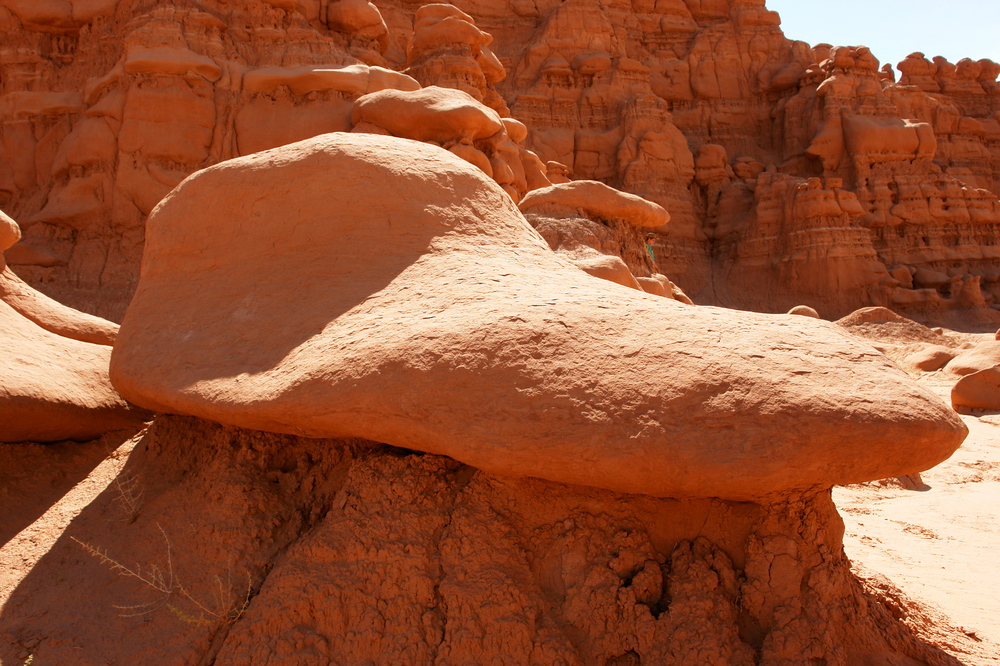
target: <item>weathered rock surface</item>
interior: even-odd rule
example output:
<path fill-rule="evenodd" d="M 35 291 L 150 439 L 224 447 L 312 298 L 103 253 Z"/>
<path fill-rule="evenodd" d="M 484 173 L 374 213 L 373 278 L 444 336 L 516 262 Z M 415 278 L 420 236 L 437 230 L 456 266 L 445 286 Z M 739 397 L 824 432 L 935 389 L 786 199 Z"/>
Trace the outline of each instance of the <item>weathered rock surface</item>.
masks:
<path fill-rule="evenodd" d="M 418 8 L 413 18 L 413 32 L 407 45 L 407 71 L 424 85 L 456 89 L 467 93 L 504 116 L 509 116 L 509 111 L 502 97 L 496 92 L 494 85 L 506 76 L 505 68 L 489 47 L 493 37 L 478 28 L 474 18 L 450 4 L 428 4 Z"/>
<path fill-rule="evenodd" d="M 115 483 L 85 509 L 0 608 L 0 661 L 22 664 L 32 653 L 34 663 L 361 663 L 618 664 L 622 663 L 780 665 L 825 661 L 832 666 L 879 663 L 957 666 L 958 662 L 913 633 L 930 627 L 930 620 L 886 590 L 866 589 L 852 574 L 841 544 L 843 527 L 827 492 L 774 497 L 763 503 L 661 499 L 491 475 L 439 456 L 415 455 L 371 442 L 309 439 L 242 430 L 188 418 L 160 415 L 138 442 L 120 477 L 137 481 L 143 494 L 135 510 L 128 510 Z M 112 569 L 80 544 L 132 569 L 163 571 L 162 591 Z M 128 606 L 140 615 L 124 616 L 118 606 Z"/>
<path fill-rule="evenodd" d="M 301 0 L 238 3 L 204 0 L 196 8 L 160 4 L 152 8 L 132 0 L 82 3 L 9 1 L 0 6 L 0 25 L 8 49 L 0 86 L 0 204 L 26 223 L 25 238 L 8 256 L 26 281 L 68 304 L 118 321 L 136 285 L 147 213 L 185 176 L 210 164 L 332 131 L 378 131 L 378 126 L 350 121 L 357 98 L 384 89 L 451 88 L 503 119 L 507 131 L 493 140 L 450 137 L 444 146 L 486 171 L 516 200 L 531 190 L 572 179 L 597 180 L 660 204 L 673 215 L 650 272 L 667 276 L 699 302 L 779 313 L 806 301 L 834 318 L 866 305 L 880 305 L 919 315 L 1000 305 L 1000 142 L 998 65 L 987 60 L 953 63 L 915 53 L 902 62 L 899 83 L 886 76 L 874 55 L 862 47 L 811 46 L 784 38 L 778 16 L 757 0 L 510 4 L 462 0 L 455 5 Z M 517 117 L 523 136 L 511 131 Z"/>
<path fill-rule="evenodd" d="M 660 206 L 635 195 L 622 192 L 596 181 L 571 181 L 537 189 L 524 196 L 518 206 L 529 222 L 542 236 L 552 249 L 589 274 L 631 288 L 690 304 L 690 299 L 667 277 L 657 273 L 654 259 L 645 243 L 654 243 L 655 234 L 649 233 L 650 239 L 643 239 L 642 228 L 656 228 L 662 231 L 670 219 L 669 213 Z"/>
<path fill-rule="evenodd" d="M 951 361 L 958 354 L 945 346 L 933 345 L 910 355 L 903 361 L 906 365 L 925 372 L 933 372 L 939 370 Z"/>
<path fill-rule="evenodd" d="M 125 583 L 144 617 L 123 619 L 106 590 L 122 582 L 64 538 L 0 612 L 0 659 L 22 663 L 109 662 L 375 661 L 573 663 L 954 663 L 891 618 L 900 608 L 864 595 L 841 553 L 839 522 L 825 492 L 760 494 L 905 473 L 941 460 L 961 437 L 960 425 L 870 350 L 805 317 L 770 319 L 688 308 L 640 292 L 690 301 L 666 272 L 702 302 L 777 312 L 806 301 L 835 317 L 868 303 L 924 314 L 994 305 L 1000 300 L 997 64 L 906 58 L 901 84 L 892 83 L 867 50 L 788 42 L 761 0 L 698 0 L 430 5 L 359 0 L 169 3 L 0 0 L 0 203 L 27 222 L 25 237 L 5 255 L 30 284 L 87 311 L 119 319 L 138 282 L 148 214 L 188 175 L 216 163 L 330 132 L 396 134 L 438 144 L 480 170 L 474 174 L 422 152 L 444 175 L 480 189 L 458 203 L 422 180 L 410 199 L 428 204 L 419 216 L 379 191 L 357 219 L 378 221 L 367 231 L 331 218 L 331 211 L 358 209 L 352 195 L 401 175 L 382 171 L 375 181 L 321 179 L 302 205 L 316 174 L 297 171 L 298 148 L 200 174 L 153 216 L 138 326 L 123 346 L 123 379 L 148 405 L 253 427 L 318 434 L 356 434 L 454 456 L 502 475 L 365 442 L 304 440 L 165 416 L 142 441 L 144 459 L 72 528 L 93 549 L 119 538 L 139 566 L 170 574 L 151 586 Z M 1 414 L 4 423 L 32 422 L 31 438 L 97 435 L 102 403 L 124 406 L 106 384 L 107 352 L 116 327 L 64 308 L 5 271 L 0 279 L 4 358 L 44 360 L 46 372 L 15 368 L 18 396 L 63 411 Z M 600 181 L 659 203 L 674 216 L 649 262 L 640 237 L 598 213 L 531 220 L 558 254 L 551 255 L 486 176 L 512 200 L 570 178 Z M 392 130 L 353 115 L 370 95 L 424 100 L 425 117 Z M 661 494 L 722 495 L 756 502 L 652 499 L 522 478 L 510 474 Z M 149 487 L 148 502 L 117 524 L 111 508 L 138 475 Z M 446 118 L 434 104 L 454 92 L 471 115 L 440 133 L 410 136 Z M 915 322 L 871 320 L 846 327 L 892 326 L 921 337 Z M 563 259 L 629 287 L 588 281 Z M 212 184 L 231 177 L 233 198 L 215 202 Z M 184 199 L 204 185 L 215 208 Z M 264 171 L 289 169 L 279 193 Z M 68 421 L 76 434 L 38 430 Z M 17 238 L 0 218 L 0 243 Z M 166 607 L 167 626 L 147 615 Z"/>
<path fill-rule="evenodd" d="M 1000 366 L 993 366 L 964 375 L 955 385 L 952 390 L 951 397 L 953 407 L 961 413 L 967 413 L 969 409 L 992 410 L 1000 410 Z"/>
<path fill-rule="evenodd" d="M 48 297 L 27 285 L 9 268 L 4 268 L 0 273 L 0 299 L 19 314 L 48 331 L 67 338 L 110 347 L 117 336 L 118 326 L 111 322 L 70 308 Z"/>
<path fill-rule="evenodd" d="M 669 231 L 669 252 L 663 252 L 659 268 L 701 301 L 778 312 L 806 300 L 837 317 L 867 303 L 916 312 L 980 307 L 996 302 L 998 226 L 995 125 L 1000 103 L 992 64 L 964 62 L 962 89 L 933 84 L 933 94 L 913 86 L 905 74 L 900 85 L 885 79 L 874 56 L 864 47 L 810 46 L 783 38 L 777 16 L 761 3 L 689 2 L 593 6 L 581 1 L 534 7 L 512 19 L 494 14 L 476 20 L 498 37 L 496 50 L 513 74 L 498 85 L 513 113 L 532 129 L 526 145 L 542 158 L 566 164 L 575 178 L 599 179 L 664 204 L 677 224 Z M 912 275 L 921 269 L 947 275 L 947 283 L 913 284 Z M 943 61 L 929 67 L 947 78 L 955 68 Z M 459 5 L 475 14 L 473 2 Z"/>
<path fill-rule="evenodd" d="M 660 206 L 637 196 L 622 192 L 596 181 L 573 181 L 568 183 L 554 185 L 528 193 L 519 203 L 519 209 L 525 214 L 531 211 L 550 212 L 561 209 L 573 211 L 581 210 L 602 220 L 622 220 L 636 227 L 662 227 L 670 221 L 670 214 Z"/>
<path fill-rule="evenodd" d="M 986 341 L 978 344 L 960 353 L 949 362 L 946 367 L 947 372 L 956 376 L 962 376 L 990 368 L 1000 363 L 1000 341 Z"/>
<path fill-rule="evenodd" d="M 388 90 L 363 96 L 354 105 L 351 113 L 352 131 L 408 138 L 441 146 L 475 166 L 501 186 L 516 202 L 530 190 L 551 186 L 538 156 L 521 146 L 527 134 L 527 129 L 515 119 L 505 118 L 464 91 L 431 86 L 415 91 Z M 628 196 L 602 185 L 621 196 Z"/>
<path fill-rule="evenodd" d="M 413 91 L 385 91 L 364 96 L 353 106 L 352 117 L 354 124 L 365 122 L 380 126 L 394 135 L 421 141 L 432 141 L 440 144 L 465 137 L 474 141 L 488 138 L 502 131 L 503 127 L 500 116 L 494 111 L 484 106 L 467 94 L 444 88 L 431 87 Z"/>
<path fill-rule="evenodd" d="M 211 3 L 200 8 L 110 0 L 86 5 L 94 11 L 70 13 L 71 3 L 45 3 L 42 12 L 23 2 L 0 4 L 0 28 L 4 33 L 4 75 L 0 83 L 0 204 L 25 223 L 25 238 L 9 257 L 30 285 L 43 285 L 54 298 L 119 321 L 138 280 L 146 217 L 159 200 L 190 173 L 209 164 L 332 131 L 350 130 L 351 107 L 358 97 L 386 88 L 419 89 L 415 79 L 388 68 L 383 52 L 393 53 L 385 24 L 374 4 L 350 0 L 328 3 L 292 2 Z"/>
<path fill-rule="evenodd" d="M 113 389 L 108 378 L 108 366 L 111 354 L 111 347 L 82 342 L 51 333 L 22 316 L 0 299 L 0 415 L 0 442 L 78 440 L 93 439 L 110 430 L 131 427 L 142 422 L 143 411 L 130 408 Z"/>
<path fill-rule="evenodd" d="M 19 226 L 0 211 L 0 367 L 0 442 L 49 441 L 68 439 L 93 439 L 110 430 L 136 426 L 147 413 L 126 404 L 111 386 L 108 373 L 112 342 L 118 329 L 117 325 L 68 308 L 37 292 L 25 284 L 4 264 L 3 253 L 20 238 Z"/>
<path fill-rule="evenodd" d="M 128 311 L 112 357 L 112 380 L 123 396 L 148 409 L 189 415 L 260 430 L 324 437 L 361 437 L 448 456 L 492 472 L 664 496 L 713 496 L 748 499 L 779 490 L 800 489 L 916 472 L 949 456 L 966 431 L 953 412 L 871 348 L 853 341 L 825 322 L 687 306 L 593 279 L 554 255 L 492 180 L 452 154 L 426 144 L 372 135 L 340 133 L 235 160 L 202 171 L 178 187 L 152 214 L 140 287 Z"/>
<path fill-rule="evenodd" d="M 788 314 L 793 315 L 805 316 L 817 319 L 821 318 L 818 312 L 813 307 L 802 305 L 798 305 L 789 310 Z"/>

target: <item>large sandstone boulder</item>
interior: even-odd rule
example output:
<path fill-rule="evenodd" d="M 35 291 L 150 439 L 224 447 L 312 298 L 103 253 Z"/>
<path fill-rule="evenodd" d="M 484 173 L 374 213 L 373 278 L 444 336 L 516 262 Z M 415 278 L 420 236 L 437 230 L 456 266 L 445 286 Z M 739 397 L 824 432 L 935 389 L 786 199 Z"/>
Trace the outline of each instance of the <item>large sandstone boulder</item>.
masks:
<path fill-rule="evenodd" d="M 754 498 L 766 493 L 883 478 L 924 470 L 951 455 L 967 431 L 953 411 L 882 356 L 824 321 L 688 306 L 590 277 L 553 253 L 499 187 L 477 169 L 446 151 L 418 142 L 375 135 L 335 133 L 213 166 L 190 177 L 161 202 L 149 219 L 140 283 L 125 317 L 112 357 L 112 381 L 124 397 L 149 409 L 194 416 L 253 429 L 318 437 L 358 437 L 452 457 L 487 471 L 659 496 Z"/>

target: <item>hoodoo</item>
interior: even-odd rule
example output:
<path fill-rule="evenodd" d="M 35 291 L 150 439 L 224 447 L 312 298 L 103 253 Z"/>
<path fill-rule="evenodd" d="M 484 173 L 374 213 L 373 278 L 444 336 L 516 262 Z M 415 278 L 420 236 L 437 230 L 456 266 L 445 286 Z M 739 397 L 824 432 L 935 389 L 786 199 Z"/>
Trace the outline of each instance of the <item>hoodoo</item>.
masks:
<path fill-rule="evenodd" d="M 4 664 L 250 664 L 628 666 L 986 666 L 992 663 L 1000 606 L 974 555 L 1000 533 L 990 507 L 1000 429 L 988 412 L 1000 405 L 1000 64 L 909 55 L 895 73 L 866 48 L 789 40 L 763 0 L 389 2 L 385 0 L 0 0 L 0 208 L 0 335 L 0 661 Z M 916 602 L 848 556 L 912 589 Z"/>

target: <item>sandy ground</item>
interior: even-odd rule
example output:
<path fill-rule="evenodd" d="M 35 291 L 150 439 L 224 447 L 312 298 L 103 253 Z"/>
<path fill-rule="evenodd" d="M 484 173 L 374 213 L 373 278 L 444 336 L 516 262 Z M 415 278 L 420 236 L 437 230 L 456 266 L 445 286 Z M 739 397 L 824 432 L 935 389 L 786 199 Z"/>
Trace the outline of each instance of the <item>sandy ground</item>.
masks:
<path fill-rule="evenodd" d="M 31 444 L 0 445 L 0 609 L 22 579 L 62 535 L 71 522 L 110 484 L 114 483 L 134 445 L 131 432 L 115 432 L 95 441 L 86 443 L 68 442 L 47 445 Z"/>
<path fill-rule="evenodd" d="M 869 484 L 834 489 L 834 500 L 846 523 L 845 548 L 849 557 L 869 570 L 884 575 L 911 598 L 929 607 L 933 615 L 943 615 L 981 645 L 984 664 L 1000 664 L 1000 487 L 1000 415 L 962 416 L 971 433 L 964 444 L 949 460 L 921 475 L 927 489 L 917 491 Z M 947 400 L 953 382 L 932 373 L 919 379 Z"/>

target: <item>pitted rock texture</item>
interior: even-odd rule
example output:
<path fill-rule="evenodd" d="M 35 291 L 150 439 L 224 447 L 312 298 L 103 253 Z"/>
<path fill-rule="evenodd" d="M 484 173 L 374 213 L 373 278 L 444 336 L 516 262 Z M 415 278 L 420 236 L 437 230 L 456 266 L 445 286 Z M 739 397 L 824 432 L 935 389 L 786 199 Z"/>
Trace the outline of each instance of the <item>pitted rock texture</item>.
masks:
<path fill-rule="evenodd" d="M 504 663 L 605 665 L 627 663 L 768 665 L 790 666 L 811 659 L 838 666 L 875 662 L 957 666 L 958 661 L 918 637 L 927 621 L 918 610 L 869 592 L 853 577 L 841 546 L 843 527 L 827 493 L 771 497 L 761 503 L 657 499 L 490 475 L 454 461 L 356 440 L 315 440 L 222 427 L 192 418 L 160 416 L 140 438 L 121 476 L 136 479 L 144 492 L 138 511 L 123 513 L 118 486 L 113 484 L 77 518 L 45 559 L 22 581 L 0 612 L 0 660 L 64 663 L 366 663 L 396 660 L 414 664 Z M 164 592 L 117 572 L 88 549 L 136 570 L 169 572 Z M 138 613 L 123 617 L 122 605 Z"/>

